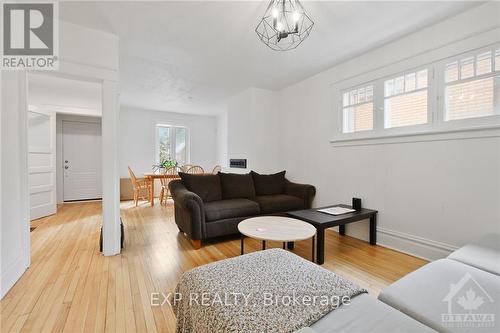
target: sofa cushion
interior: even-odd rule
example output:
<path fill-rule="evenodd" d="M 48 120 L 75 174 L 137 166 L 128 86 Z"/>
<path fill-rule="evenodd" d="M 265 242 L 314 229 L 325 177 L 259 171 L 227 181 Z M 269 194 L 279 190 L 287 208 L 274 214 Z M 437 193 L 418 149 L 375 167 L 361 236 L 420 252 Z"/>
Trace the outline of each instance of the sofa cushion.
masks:
<path fill-rule="evenodd" d="M 497 303 L 500 298 L 500 285 L 498 276 L 459 262 L 447 259 L 440 259 L 424 266 L 397 281 L 382 291 L 379 296 L 380 300 L 426 325 L 440 332 L 499 332 L 499 322 L 452 322 L 459 316 L 463 317 L 469 314 L 491 314 L 490 318 L 500 318 L 500 308 Z M 466 326 L 469 324 L 476 325 L 485 325 L 492 324 L 491 327 Z"/>
<path fill-rule="evenodd" d="M 261 212 L 259 206 L 256 202 L 246 199 L 228 199 L 224 200 L 209 202 L 204 205 L 205 213 L 205 217 L 207 222 L 230 218 L 252 216 L 257 215 Z"/>
<path fill-rule="evenodd" d="M 217 175 L 199 174 L 190 174 L 179 172 L 179 175 L 185 187 L 190 191 L 196 194 L 205 202 L 210 202 L 220 200 L 222 199 L 222 195 L 221 188 L 220 179 Z"/>
<path fill-rule="evenodd" d="M 496 234 L 488 234 L 476 242 L 466 245 L 455 251 L 448 256 L 449 259 L 455 260 L 463 263 L 500 276 L 500 235 Z"/>
<path fill-rule="evenodd" d="M 288 195 L 282 194 L 275 194 L 277 195 L 272 195 L 258 196 L 254 199 L 259 205 L 262 213 L 265 214 L 279 213 L 288 211 L 295 210 L 303 209 L 303 201 L 296 197 Z"/>
<path fill-rule="evenodd" d="M 255 196 L 255 192 L 253 180 L 250 174 L 241 174 L 223 173 L 219 172 L 218 175 L 220 179 L 222 191 L 222 199 L 235 199 L 242 198 L 253 199 Z"/>
<path fill-rule="evenodd" d="M 258 196 L 264 195 L 283 194 L 285 191 L 285 176 L 286 170 L 278 173 L 265 175 L 259 174 L 255 171 L 251 171 L 251 175 L 253 179 L 255 186 L 255 191 Z"/>
<path fill-rule="evenodd" d="M 367 294 L 361 294 L 351 299 L 350 305 L 342 305 L 337 309 L 329 313 L 316 322 L 311 327 L 317 333 L 344 332 L 361 332 L 384 333 L 398 333 L 405 332 L 424 333 L 435 332 L 435 331 L 384 303 L 379 301 L 374 297 Z"/>

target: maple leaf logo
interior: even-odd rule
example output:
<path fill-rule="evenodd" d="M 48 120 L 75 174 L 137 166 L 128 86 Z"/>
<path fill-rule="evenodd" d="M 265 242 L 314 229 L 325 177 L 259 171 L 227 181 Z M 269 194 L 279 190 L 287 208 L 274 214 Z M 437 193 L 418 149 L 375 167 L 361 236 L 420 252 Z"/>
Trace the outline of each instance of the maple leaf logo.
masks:
<path fill-rule="evenodd" d="M 476 292 L 474 290 L 470 289 L 466 291 L 465 296 L 461 296 L 458 300 L 457 303 L 465 309 L 470 311 L 478 309 L 484 302 L 484 298 L 480 296 L 476 296 Z"/>

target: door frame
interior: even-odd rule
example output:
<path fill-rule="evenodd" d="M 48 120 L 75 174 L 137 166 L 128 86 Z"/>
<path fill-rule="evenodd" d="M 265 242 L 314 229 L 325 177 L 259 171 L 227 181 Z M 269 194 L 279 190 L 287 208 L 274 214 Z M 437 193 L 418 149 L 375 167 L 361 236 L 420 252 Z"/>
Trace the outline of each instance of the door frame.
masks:
<path fill-rule="evenodd" d="M 30 72 L 78 80 L 96 82 L 102 85 L 102 121 L 101 125 L 102 141 L 102 217 L 103 255 L 108 256 L 119 254 L 121 250 L 120 215 L 120 203 L 118 149 L 119 114 L 118 91 L 118 71 L 114 70 L 71 62 L 60 59 L 58 71 L 23 71 L 20 77 L 20 99 L 24 106 L 21 117 L 24 125 L 19 131 L 23 139 L 23 154 L 25 158 L 24 166 L 26 178 L 23 188 L 25 193 L 24 198 L 26 203 L 24 211 L 29 217 L 29 191 L 27 158 L 28 154 L 27 141 L 28 85 L 28 76 Z M 26 218 L 23 236 L 25 247 L 24 259 L 28 267 L 30 263 L 30 220 Z"/>

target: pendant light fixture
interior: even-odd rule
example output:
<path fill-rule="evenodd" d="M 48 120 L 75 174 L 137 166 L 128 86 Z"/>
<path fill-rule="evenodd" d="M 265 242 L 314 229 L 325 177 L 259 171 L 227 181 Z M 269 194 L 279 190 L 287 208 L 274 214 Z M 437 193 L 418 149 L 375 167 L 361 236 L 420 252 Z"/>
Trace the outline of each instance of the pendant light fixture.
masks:
<path fill-rule="evenodd" d="M 271 1 L 265 13 L 255 30 L 261 41 L 273 50 L 284 51 L 296 48 L 304 39 L 308 37 L 313 27 L 314 23 L 306 13 L 301 3 L 297 0 L 271 0 Z"/>

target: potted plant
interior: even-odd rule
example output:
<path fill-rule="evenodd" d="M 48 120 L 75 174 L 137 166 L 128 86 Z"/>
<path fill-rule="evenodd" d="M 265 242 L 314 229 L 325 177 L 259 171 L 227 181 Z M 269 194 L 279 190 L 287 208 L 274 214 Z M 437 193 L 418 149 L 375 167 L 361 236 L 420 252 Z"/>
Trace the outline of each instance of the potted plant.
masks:
<path fill-rule="evenodd" d="M 161 162 L 152 166 L 153 172 L 155 172 L 164 173 L 168 168 L 172 167 L 177 166 L 177 162 L 174 161 L 169 158 L 162 160 Z"/>

